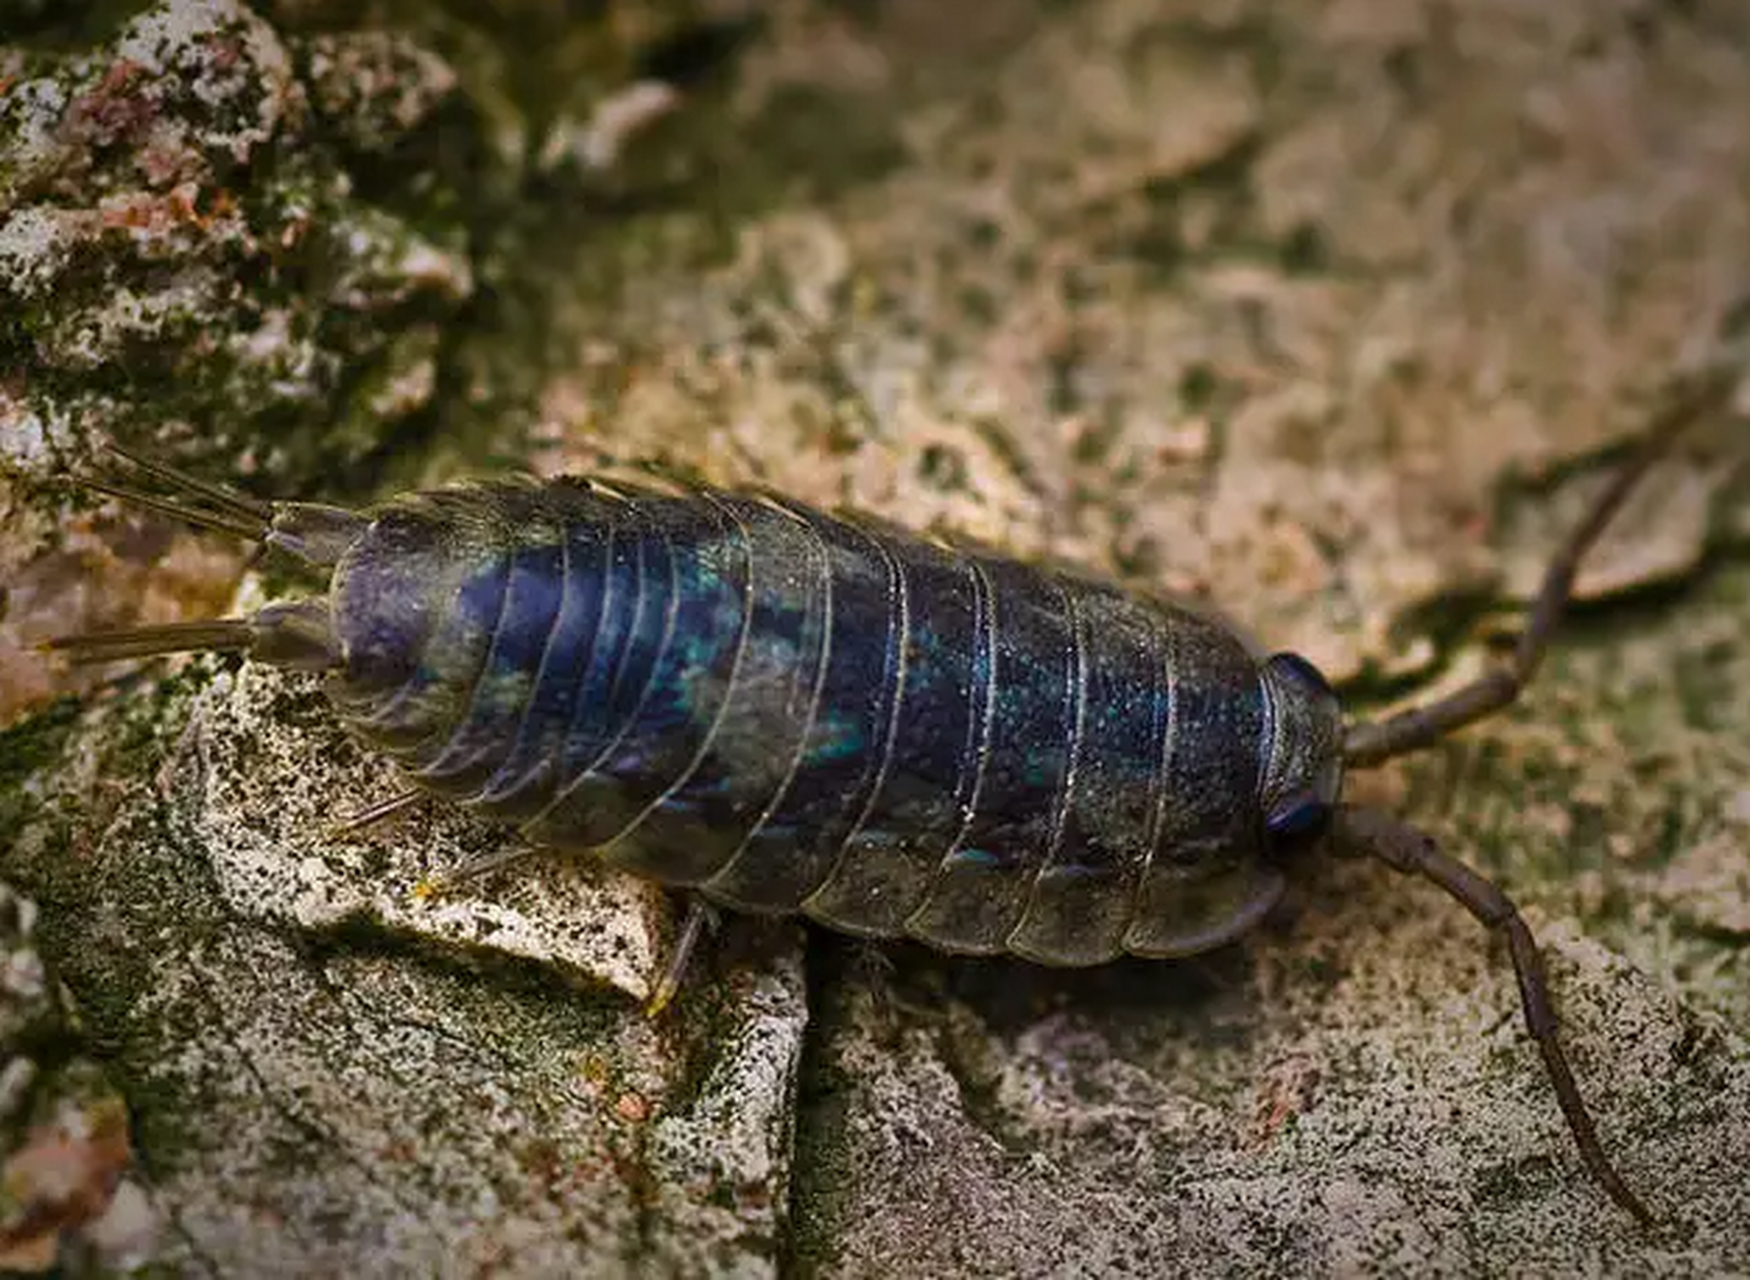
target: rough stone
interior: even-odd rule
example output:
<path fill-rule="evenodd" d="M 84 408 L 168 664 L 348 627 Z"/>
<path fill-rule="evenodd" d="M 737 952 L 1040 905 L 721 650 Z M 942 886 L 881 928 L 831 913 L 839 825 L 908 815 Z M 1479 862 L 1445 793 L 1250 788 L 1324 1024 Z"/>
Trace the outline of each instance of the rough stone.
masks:
<path fill-rule="evenodd" d="M 1544 943 L 1574 1065 L 1608 1148 L 1668 1225 L 1641 1233 L 1580 1172 L 1499 955 L 1451 902 L 1364 863 L 1320 856 L 1295 869 L 1292 909 L 1237 947 L 1196 962 L 1057 974 L 734 922 L 665 1021 L 637 1010 L 667 928 L 653 898 L 549 867 L 513 867 L 444 914 L 406 891 L 493 833 L 431 810 L 346 845 L 322 825 L 391 785 L 333 732 L 315 685 L 205 661 L 114 682 L 80 707 L 43 701 L 60 684 L 5 669 L 84 590 L 84 620 L 218 612 L 241 562 L 33 486 L 103 431 L 259 487 L 346 500 L 476 470 L 662 470 L 751 484 L 1213 600 L 1266 643 L 1319 661 L 1365 714 L 1480 672 L 1560 538 L 1680 369 L 1730 357 L 1750 280 L 1750 32 L 1736 3 L 1263 4 L 1262 0 L 849 6 L 650 5 L 621 29 L 520 6 L 516 33 L 445 17 L 399 31 L 324 2 L 164 4 L 98 49 L 0 72 L 3 333 L 0 420 L 8 510 L 0 566 L 19 600 L 0 619 L 0 688 L 35 710 L 0 739 L 0 872 L 41 904 L 41 942 L 126 1104 L 170 1272 L 434 1270 L 808 1274 L 1738 1273 L 1750 1265 L 1750 954 L 1744 924 L 1750 481 L 1741 415 L 1697 430 L 1623 515 L 1582 581 L 1587 598 L 1525 705 L 1414 761 L 1353 782 L 1353 796 L 1400 810 L 1513 893 Z M 167 408 L 110 373 L 143 334 L 153 369 L 188 375 Z M 124 38 L 177 72 L 161 98 L 115 67 Z M 248 180 L 235 207 L 176 195 L 176 182 L 209 170 Z M 251 254 L 290 232 L 323 269 L 277 276 Z M 416 65 L 411 98 L 339 72 Z M 448 168 L 420 144 L 456 126 L 468 166 Z M 202 132 L 191 84 L 240 109 Z M 195 50 L 237 49 L 254 75 L 224 77 Z M 88 247 L 128 249 L 76 289 Z M 168 115 L 180 140 L 160 158 L 140 145 Z"/>

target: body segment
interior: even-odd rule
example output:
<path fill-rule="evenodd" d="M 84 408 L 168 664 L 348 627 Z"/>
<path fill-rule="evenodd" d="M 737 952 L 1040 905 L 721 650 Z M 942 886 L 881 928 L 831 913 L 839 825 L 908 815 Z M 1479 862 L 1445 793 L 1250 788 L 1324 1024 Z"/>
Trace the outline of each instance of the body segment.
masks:
<path fill-rule="evenodd" d="M 910 935 L 948 951 L 1018 953 L 1049 964 L 1093 964 L 1123 953 L 1185 954 L 1231 940 L 1274 902 L 1283 881 L 1270 862 L 1268 778 L 1283 792 L 1335 795 L 1336 705 L 1319 680 L 1287 680 L 1218 622 L 1180 605 L 1127 596 L 1102 583 L 972 552 L 751 494 L 622 492 L 560 482 L 493 485 L 395 500 L 380 508 L 337 565 L 327 602 L 340 656 L 329 687 L 348 727 L 423 787 L 521 828 L 540 845 L 597 853 L 621 868 L 745 910 L 806 913 L 835 928 L 873 936 Z M 1284 743 L 1282 704 L 1297 707 L 1298 754 Z"/>

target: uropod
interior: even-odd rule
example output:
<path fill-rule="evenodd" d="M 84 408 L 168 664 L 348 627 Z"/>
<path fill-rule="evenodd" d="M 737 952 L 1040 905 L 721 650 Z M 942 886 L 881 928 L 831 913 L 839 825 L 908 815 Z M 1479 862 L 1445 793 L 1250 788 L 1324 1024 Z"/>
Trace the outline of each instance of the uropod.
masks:
<path fill-rule="evenodd" d="M 692 910 L 657 997 L 667 999 L 709 904 L 760 914 L 800 914 L 847 934 L 913 938 L 949 953 L 1002 954 L 1057 967 L 1197 954 L 1230 942 L 1257 924 L 1283 893 L 1287 868 L 1315 842 L 1334 838 L 1440 887 L 1508 945 L 1526 1020 L 1586 1169 L 1615 1202 L 1645 1223 L 1654 1218 L 1607 1157 L 1565 1057 L 1537 943 L 1504 891 L 1395 817 L 1342 800 L 1343 775 L 1427 746 L 1513 702 L 1538 668 L 1583 557 L 1643 474 L 1686 426 L 1722 408 L 1734 384 L 1722 370 L 1683 385 L 1554 557 L 1510 660 L 1454 694 L 1376 722 L 1346 720 L 1326 679 L 1293 653 L 1261 658 L 1224 623 L 1184 605 L 757 492 L 560 479 L 503 481 L 400 494 L 361 510 L 249 497 L 120 449 L 86 487 L 270 546 L 328 577 L 325 591 L 265 605 L 250 616 L 83 634 L 50 642 L 78 661 L 104 661 L 192 650 L 236 650 L 261 663 L 326 674 L 329 699 L 350 734 L 397 765 L 409 789 L 360 819 L 372 822 L 429 793 L 521 830 L 531 845 L 581 853 L 692 895 Z"/>

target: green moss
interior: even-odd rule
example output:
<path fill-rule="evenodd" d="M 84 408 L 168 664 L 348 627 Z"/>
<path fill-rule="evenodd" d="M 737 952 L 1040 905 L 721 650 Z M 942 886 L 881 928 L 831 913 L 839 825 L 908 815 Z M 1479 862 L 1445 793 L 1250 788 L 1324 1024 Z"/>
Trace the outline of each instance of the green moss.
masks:
<path fill-rule="evenodd" d="M 852 1077 L 823 1061 L 811 1050 L 829 1038 L 817 1027 L 805 1049 L 792 1149 L 788 1231 L 782 1247 L 781 1275 L 806 1275 L 826 1270 L 840 1252 L 837 1242 L 843 1239 L 843 1216 L 853 1201 L 845 1192 L 855 1185 L 857 1174 L 853 1153 L 842 1137 L 856 1112 L 848 1096 L 856 1083 Z"/>
<path fill-rule="evenodd" d="M 8 40 L 39 50 L 75 51 L 108 38 L 150 5 L 150 0 L 27 0 L 0 0 L 0 28 L 6 31 Z"/>
<path fill-rule="evenodd" d="M 73 698 L 62 698 L 23 720 L 0 730 L 0 831 L 16 833 L 22 830 L 32 802 L 21 794 L 21 788 L 35 776 L 58 765 L 79 718 L 80 702 Z"/>

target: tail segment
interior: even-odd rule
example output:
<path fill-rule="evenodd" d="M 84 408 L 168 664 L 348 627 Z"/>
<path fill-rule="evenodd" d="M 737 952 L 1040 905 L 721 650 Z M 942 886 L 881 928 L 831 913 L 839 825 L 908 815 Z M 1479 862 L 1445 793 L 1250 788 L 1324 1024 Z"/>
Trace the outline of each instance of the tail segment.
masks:
<path fill-rule="evenodd" d="M 260 501 L 110 444 L 105 451 L 165 486 L 171 496 L 162 496 L 131 487 L 106 476 L 74 478 L 79 486 L 122 499 L 131 504 L 169 515 L 199 527 L 225 532 L 254 541 L 266 540 L 274 520 L 276 504 Z"/>
<path fill-rule="evenodd" d="M 160 494 L 130 483 L 126 470 L 73 477 L 74 484 L 195 525 L 270 545 L 317 569 L 334 565 L 369 525 L 368 517 L 344 508 L 310 503 L 259 500 L 111 444 L 104 451 L 165 490 Z"/>
<path fill-rule="evenodd" d="M 42 643 L 42 650 L 63 653 L 74 663 L 89 664 L 152 657 L 180 652 L 249 650 L 255 634 L 246 620 L 198 620 L 186 622 L 76 634 L 53 638 Z"/>
<path fill-rule="evenodd" d="M 73 477 L 78 486 L 206 528 L 274 546 L 317 569 L 334 565 L 370 524 L 368 518 L 345 509 L 315 504 L 262 501 L 110 444 L 104 452 L 162 488 L 162 494 L 133 485 L 126 470 Z M 50 639 L 41 647 L 78 663 L 99 663 L 197 651 L 237 651 L 272 665 L 319 671 L 335 667 L 340 661 L 326 597 L 270 603 L 249 618 L 199 620 L 72 635 Z"/>

